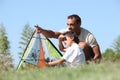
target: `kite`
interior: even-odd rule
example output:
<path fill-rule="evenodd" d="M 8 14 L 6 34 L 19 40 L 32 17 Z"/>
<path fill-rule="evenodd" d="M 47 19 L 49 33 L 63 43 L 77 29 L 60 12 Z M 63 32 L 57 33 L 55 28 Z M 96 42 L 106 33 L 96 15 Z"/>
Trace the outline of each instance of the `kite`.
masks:
<path fill-rule="evenodd" d="M 21 68 L 23 63 L 26 62 L 24 63 L 29 63 L 39 67 L 46 67 L 45 61 L 53 61 L 61 58 L 62 54 L 55 46 L 50 40 L 51 39 L 46 38 L 42 33 L 39 33 L 39 34 L 34 31 L 34 32 L 27 46 L 26 45 L 26 49 L 25 49 L 22 57 L 17 67 L 17 70 Z"/>

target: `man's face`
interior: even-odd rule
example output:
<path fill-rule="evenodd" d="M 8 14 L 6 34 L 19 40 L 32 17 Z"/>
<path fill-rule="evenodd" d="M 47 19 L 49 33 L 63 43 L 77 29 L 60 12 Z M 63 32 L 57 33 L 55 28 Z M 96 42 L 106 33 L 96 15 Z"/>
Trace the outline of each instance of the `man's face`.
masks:
<path fill-rule="evenodd" d="M 77 30 L 79 26 L 76 22 L 76 19 L 74 18 L 69 18 L 71 19 L 67 19 L 67 26 L 70 31 L 76 31 L 76 28 Z"/>

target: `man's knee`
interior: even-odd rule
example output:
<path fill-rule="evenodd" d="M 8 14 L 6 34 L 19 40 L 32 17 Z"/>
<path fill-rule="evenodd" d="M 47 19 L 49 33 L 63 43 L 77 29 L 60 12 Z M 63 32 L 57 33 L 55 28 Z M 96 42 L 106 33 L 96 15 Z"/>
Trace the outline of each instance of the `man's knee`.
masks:
<path fill-rule="evenodd" d="M 84 42 L 80 42 L 79 45 L 82 49 L 86 49 L 84 48 L 88 45 Z"/>
<path fill-rule="evenodd" d="M 88 45 L 84 42 L 80 42 L 79 44 L 80 46 L 83 50 L 85 54 L 86 61 L 92 61 L 95 55 L 95 54 L 92 47 Z M 101 61 L 101 57 L 100 57 L 94 62 L 99 63 Z"/>
<path fill-rule="evenodd" d="M 94 53 L 91 47 L 86 44 L 88 43 L 82 42 L 79 43 L 80 46 L 83 50 L 85 54 L 86 62 L 88 60 L 92 60 L 93 56 L 94 58 Z"/>

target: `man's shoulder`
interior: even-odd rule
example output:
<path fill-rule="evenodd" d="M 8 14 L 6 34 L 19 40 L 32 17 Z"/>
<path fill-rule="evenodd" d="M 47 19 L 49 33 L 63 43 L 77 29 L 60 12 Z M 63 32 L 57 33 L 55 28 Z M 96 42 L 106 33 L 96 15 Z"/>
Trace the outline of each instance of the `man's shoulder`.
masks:
<path fill-rule="evenodd" d="M 81 27 L 81 35 L 85 35 L 92 34 L 89 30 L 86 29 Z"/>
<path fill-rule="evenodd" d="M 85 32 L 89 32 L 90 34 L 90 31 L 85 28 L 81 27 L 81 31 Z"/>
<path fill-rule="evenodd" d="M 67 31 L 68 31 L 67 27 L 66 29 L 61 29 L 59 32 L 63 33 Z"/>

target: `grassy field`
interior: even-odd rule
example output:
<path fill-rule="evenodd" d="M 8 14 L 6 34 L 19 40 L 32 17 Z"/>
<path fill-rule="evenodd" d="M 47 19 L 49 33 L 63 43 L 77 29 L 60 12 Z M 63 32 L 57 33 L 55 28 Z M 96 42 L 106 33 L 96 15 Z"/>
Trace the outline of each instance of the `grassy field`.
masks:
<path fill-rule="evenodd" d="M 100 64 L 95 64 L 91 63 L 87 65 L 86 64 L 78 67 L 76 68 L 60 67 L 53 67 L 38 69 L 21 70 L 15 71 L 0 71 L 0 80 L 120 80 L 120 64 L 119 60 L 118 62 L 110 62 L 106 61 L 108 62 L 103 62 Z"/>

